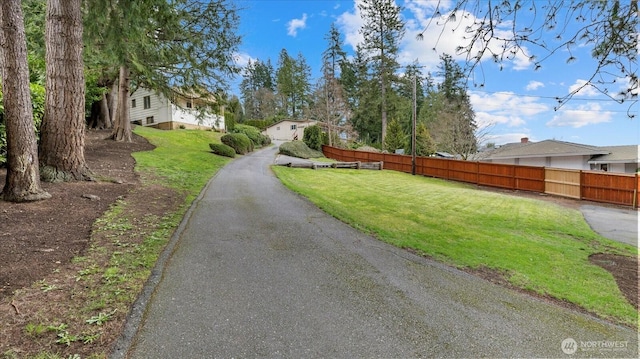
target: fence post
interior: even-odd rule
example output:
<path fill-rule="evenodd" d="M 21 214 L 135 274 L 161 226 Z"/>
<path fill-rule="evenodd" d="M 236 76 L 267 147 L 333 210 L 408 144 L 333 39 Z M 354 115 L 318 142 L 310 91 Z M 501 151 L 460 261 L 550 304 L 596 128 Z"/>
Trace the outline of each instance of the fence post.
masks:
<path fill-rule="evenodd" d="M 638 190 L 640 190 L 640 188 L 638 188 L 640 185 L 640 176 L 638 176 L 638 172 L 636 172 L 636 187 L 633 191 L 633 208 L 638 208 Z"/>

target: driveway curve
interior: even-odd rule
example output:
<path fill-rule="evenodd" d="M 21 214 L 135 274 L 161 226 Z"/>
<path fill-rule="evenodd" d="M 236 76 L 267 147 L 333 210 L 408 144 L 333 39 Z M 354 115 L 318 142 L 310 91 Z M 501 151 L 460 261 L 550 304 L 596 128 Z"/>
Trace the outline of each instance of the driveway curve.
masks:
<path fill-rule="evenodd" d="M 173 240 L 175 246 L 150 297 L 142 301 L 143 318 L 139 323 L 133 318 L 129 323 L 130 338 L 121 342 L 112 357 L 151 358 L 226 358 L 234 357 L 305 358 L 522 357 L 638 357 L 638 338 L 635 330 L 610 324 L 487 282 L 457 270 L 398 249 L 359 232 L 322 212 L 306 200 L 286 189 L 269 169 L 276 156 L 276 148 L 272 147 L 237 159 L 218 172 L 189 211 Z"/>

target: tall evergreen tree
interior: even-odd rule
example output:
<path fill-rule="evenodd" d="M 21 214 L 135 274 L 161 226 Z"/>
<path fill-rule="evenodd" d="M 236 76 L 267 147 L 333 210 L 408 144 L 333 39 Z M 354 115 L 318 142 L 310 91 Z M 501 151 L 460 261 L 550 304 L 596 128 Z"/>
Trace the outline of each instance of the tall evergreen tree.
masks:
<path fill-rule="evenodd" d="M 353 59 L 342 67 L 340 82 L 345 90 L 346 97 L 352 112 L 350 121 L 353 127 L 358 134 L 360 140 L 366 143 L 376 143 L 381 144 L 381 129 L 380 106 L 381 100 L 379 83 L 371 76 L 369 62 L 365 53 L 361 46 L 357 46 Z"/>
<path fill-rule="evenodd" d="M 83 30 L 81 0 L 47 0 L 45 37 L 46 47 L 46 96 L 44 116 L 42 124 L 39 151 L 42 180 L 53 182 L 60 181 L 91 179 L 91 173 L 84 157 L 85 133 L 85 84 L 83 54 Z"/>
<path fill-rule="evenodd" d="M 310 82 L 311 74 L 311 68 L 307 63 L 305 58 L 301 52 L 297 56 L 295 63 L 295 68 L 294 85 L 293 118 L 299 118 L 305 115 L 305 112 L 308 111 L 309 99 L 311 86 Z"/>
<path fill-rule="evenodd" d="M 311 71 L 302 54 L 298 54 L 297 58 L 291 57 L 285 49 L 282 49 L 279 56 L 278 67 L 276 74 L 277 91 L 281 106 L 281 115 L 290 117 L 296 119 L 301 116 L 309 100 L 310 85 L 309 80 Z"/>
<path fill-rule="evenodd" d="M 282 115 L 293 117 L 291 109 L 293 107 L 294 89 L 294 81 L 295 63 L 294 59 L 290 57 L 286 49 L 283 48 L 279 54 L 278 65 L 276 72 L 276 82 L 278 98 L 280 99 L 280 110 Z"/>
<path fill-rule="evenodd" d="M 381 142 L 384 143 L 387 125 L 387 93 L 391 87 L 394 75 L 399 66 L 396 60 L 400 42 L 404 35 L 405 25 L 400 16 L 401 8 L 395 4 L 395 0 L 364 0 L 357 4 L 365 22 L 359 31 L 364 37 L 363 48 L 374 63 L 374 71 L 379 84 L 381 100 L 380 110 L 381 116 Z"/>
<path fill-rule="evenodd" d="M 5 0 L 0 3 L 0 73 L 2 82 L 4 115 L 7 139 L 7 172 L 4 188 L 0 194 L 4 200 L 18 202 L 32 201 L 50 198 L 50 195 L 41 188 L 39 173 L 39 165 L 36 139 L 33 124 L 33 118 L 29 85 L 29 71 L 27 63 L 27 50 L 23 15 L 19 0 Z"/>
<path fill-rule="evenodd" d="M 323 76 L 320 82 L 319 93 L 322 98 L 316 100 L 316 107 L 322 115 L 318 116 L 326 123 L 329 141 L 329 145 L 333 145 L 336 132 L 336 126 L 343 121 L 348 121 L 350 114 L 349 106 L 345 98 L 344 90 L 337 77 L 339 71 L 347 61 L 346 53 L 343 49 L 343 43 L 339 31 L 333 22 L 329 31 L 325 38 L 329 44 L 322 55 L 323 61 L 322 72 Z"/>
<path fill-rule="evenodd" d="M 229 79 L 240 71 L 233 57 L 240 42 L 237 30 L 239 19 L 235 5 L 229 0 L 206 1 L 202 0 L 177 0 L 169 2 L 162 0 L 118 1 L 87 0 L 87 5 L 92 21 L 87 22 L 88 39 L 97 39 L 91 46 L 102 58 L 105 68 L 120 69 L 121 79 L 120 92 L 129 91 L 127 84 L 129 78 L 135 86 L 143 86 L 163 94 L 170 98 L 183 88 L 207 96 L 226 88 Z M 114 137 L 119 140 L 126 139 L 130 136 L 130 130 L 119 131 L 117 123 L 114 127 Z M 124 116 L 130 105 L 129 101 L 120 101 L 119 108 L 127 107 L 120 114 Z M 118 123 L 126 125 L 128 117 Z M 126 94 L 119 96 L 124 99 Z"/>
<path fill-rule="evenodd" d="M 275 99 L 274 71 L 272 66 L 270 60 L 265 63 L 259 60 L 248 63 L 244 70 L 243 77 L 240 87 L 244 103 L 246 117 L 250 119 L 265 119 L 275 115 L 277 106 Z"/>
<path fill-rule="evenodd" d="M 472 108 L 466 89 L 466 77 L 460 66 L 455 62 L 451 56 L 445 54 L 441 56 L 441 62 L 438 68 L 437 76 L 443 79 L 441 83 L 437 85 L 437 92 L 430 94 L 430 101 L 432 106 L 430 110 L 434 116 L 430 128 L 438 149 L 455 154 L 466 160 L 468 156 L 476 152 L 477 148 L 475 114 Z"/>

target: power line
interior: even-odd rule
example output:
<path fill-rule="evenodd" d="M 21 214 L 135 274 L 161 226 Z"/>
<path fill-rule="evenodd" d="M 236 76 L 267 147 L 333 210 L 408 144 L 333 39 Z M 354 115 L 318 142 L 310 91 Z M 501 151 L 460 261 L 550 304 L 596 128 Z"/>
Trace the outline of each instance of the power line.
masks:
<path fill-rule="evenodd" d="M 520 94 L 508 91 L 487 91 L 471 89 L 470 88 L 469 92 L 474 92 L 490 94 L 504 94 L 516 97 L 526 97 L 544 99 L 549 99 L 557 101 L 566 97 L 554 96 L 548 96 L 534 95 Z M 629 103 L 633 104 L 638 102 L 638 100 L 625 100 L 624 103 L 620 103 L 620 102 L 611 98 L 591 98 L 571 97 L 570 101 L 578 101 L 601 102 L 613 102 L 619 104 Z"/>

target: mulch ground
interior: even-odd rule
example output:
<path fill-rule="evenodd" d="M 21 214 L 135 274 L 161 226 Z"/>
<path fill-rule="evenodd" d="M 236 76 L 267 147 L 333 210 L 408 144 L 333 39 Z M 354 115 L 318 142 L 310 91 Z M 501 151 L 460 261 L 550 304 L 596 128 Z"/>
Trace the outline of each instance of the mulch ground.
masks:
<path fill-rule="evenodd" d="M 16 290 L 32 287 L 34 283 L 69 267 L 73 258 L 83 254 L 89 244 L 92 225 L 117 199 L 127 197 L 140 181 L 134 170 L 135 161 L 131 156 L 132 152 L 150 150 L 154 147 L 144 139 L 135 135 L 132 143 L 124 143 L 107 140 L 110 131 L 86 130 L 86 140 L 85 157 L 90 168 L 101 178 L 108 178 L 112 181 L 61 183 L 56 184 L 42 183 L 43 188 L 53 196 L 50 200 L 19 204 L 0 201 L 0 242 L 2 246 L 0 253 L 0 308 L 0 354 L 22 340 L 23 327 L 8 328 L 25 324 L 17 319 L 21 314 L 18 307 L 12 308 L 12 296 Z M 591 258 L 592 262 L 604 268 L 613 274 L 621 290 L 632 304 L 638 309 L 638 259 L 611 255 L 596 255 Z M 137 201 L 139 205 L 130 208 L 137 208 L 141 216 L 152 211 L 161 211 L 176 208 L 176 196 L 168 195 L 155 198 L 152 209 L 143 193 L 128 197 L 127 201 Z M 554 198 L 540 198 L 554 201 L 575 209 L 581 202 Z M 36 296 L 29 305 L 37 308 L 40 301 L 51 301 L 52 297 Z M 112 344 L 111 339 L 117 335 L 118 327 L 112 337 L 97 344 L 108 347 Z M 6 171 L 0 168 L 0 186 L 4 186 Z M 490 280 L 494 273 L 476 273 Z M 499 282 L 499 274 L 495 274 L 495 281 Z"/>
<path fill-rule="evenodd" d="M 29 203 L 13 203 L 0 201 L 0 242 L 2 246 L 0 253 L 0 299 L 12 294 L 14 290 L 28 286 L 49 274 L 57 267 L 70 261 L 73 257 L 81 254 L 87 246 L 93 222 L 105 212 L 118 198 L 127 194 L 139 181 L 133 169 L 135 164 L 131 152 L 150 150 L 154 148 L 146 140 L 136 135 L 130 144 L 104 139 L 110 135 L 109 131 L 88 130 L 86 134 L 85 158 L 90 168 L 100 177 L 113 179 L 113 181 L 77 182 L 52 184 L 42 182 L 42 187 L 53 196 L 48 200 Z M 0 169 L 0 186 L 4 186 L 6 173 L 6 169 Z M 100 197 L 95 199 L 85 198 L 91 196 Z"/>

